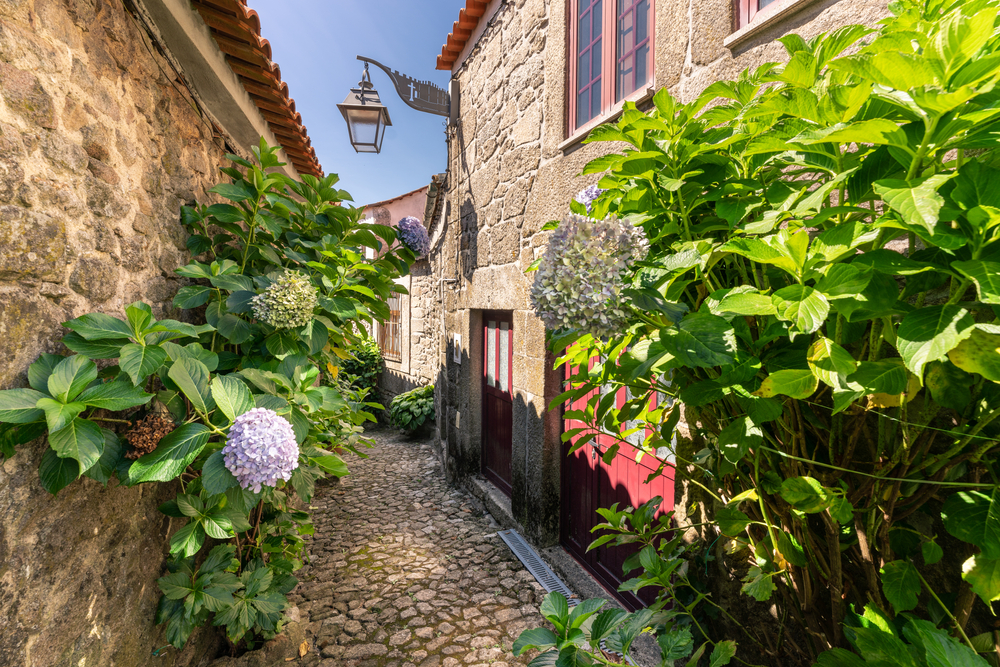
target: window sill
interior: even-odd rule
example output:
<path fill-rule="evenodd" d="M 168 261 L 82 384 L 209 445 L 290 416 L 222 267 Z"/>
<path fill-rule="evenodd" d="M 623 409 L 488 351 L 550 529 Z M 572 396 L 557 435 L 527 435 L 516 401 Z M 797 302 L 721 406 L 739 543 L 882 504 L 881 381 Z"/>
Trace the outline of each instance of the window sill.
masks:
<path fill-rule="evenodd" d="M 655 82 L 642 90 L 620 101 L 607 113 L 592 120 L 577 130 L 573 134 L 558 145 L 557 150 L 562 152 L 582 142 L 595 127 L 618 119 L 622 114 L 625 102 L 632 102 L 638 105 L 651 99 L 655 93 Z"/>
<path fill-rule="evenodd" d="M 816 0 L 779 0 L 756 15 L 752 22 L 726 37 L 723 43 L 724 47 L 731 49 L 745 42 L 754 36 L 773 26 Z"/>

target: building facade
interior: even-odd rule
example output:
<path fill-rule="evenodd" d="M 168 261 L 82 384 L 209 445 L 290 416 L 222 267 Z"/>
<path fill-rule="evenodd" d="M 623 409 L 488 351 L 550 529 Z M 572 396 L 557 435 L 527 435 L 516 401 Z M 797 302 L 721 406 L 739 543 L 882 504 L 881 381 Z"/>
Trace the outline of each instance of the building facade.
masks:
<path fill-rule="evenodd" d="M 603 0 L 467 0 L 437 61 L 438 68 L 450 71 L 460 90 L 458 124 L 449 140 L 449 167 L 441 238 L 429 258 L 432 277 L 442 287 L 436 313 L 424 313 L 442 323 L 431 345 L 435 358 L 439 450 L 450 474 L 477 492 L 494 512 L 540 547 L 560 543 L 584 561 L 579 541 L 596 519 L 591 508 L 617 502 L 634 505 L 658 494 L 665 495 L 664 511 L 685 493 L 681 485 L 645 486 L 642 467 L 595 464 L 581 467 L 567 458 L 561 409 L 548 405 L 563 389 L 562 371 L 553 371 L 553 356 L 546 350 L 545 329 L 528 304 L 533 274 L 524 272 L 543 251 L 547 236 L 542 225 L 565 215 L 574 196 L 599 176 L 578 176 L 586 163 L 621 146 L 581 143 L 593 126 L 616 119 L 626 99 L 648 109 L 653 93 L 662 87 L 686 102 L 717 80 L 735 78 L 743 69 L 788 58 L 776 38 L 793 31 L 806 37 L 850 23 L 871 24 L 888 14 L 885 0 Z M 613 566 L 611 555 L 606 563 L 586 563 L 594 571 Z"/>

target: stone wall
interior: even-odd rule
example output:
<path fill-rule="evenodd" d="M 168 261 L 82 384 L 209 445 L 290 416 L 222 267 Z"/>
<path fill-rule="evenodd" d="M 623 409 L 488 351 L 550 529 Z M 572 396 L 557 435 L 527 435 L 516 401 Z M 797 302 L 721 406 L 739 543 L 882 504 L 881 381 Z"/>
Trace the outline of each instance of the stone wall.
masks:
<path fill-rule="evenodd" d="M 0 4 L 0 336 L 0 390 L 25 385 L 25 369 L 42 352 L 61 352 L 62 322 L 93 310 L 121 316 L 126 305 L 138 299 L 151 303 L 158 318 L 172 314 L 170 301 L 181 284 L 172 271 L 188 260 L 179 214 L 181 204 L 205 200 L 227 152 L 197 111 L 165 60 L 157 54 L 119 0 L 8 0 Z M 168 537 L 177 526 L 155 509 L 175 491 L 164 487 L 106 488 L 82 478 L 53 498 L 40 487 L 37 469 L 46 442 L 36 440 L 0 466 L 0 665 L 33 667 L 77 667 L 206 664 L 215 654 L 215 631 L 197 635 L 183 654 L 171 649 L 154 658 L 153 650 L 167 643 L 153 621 L 159 592 L 154 579 L 161 575 Z"/>

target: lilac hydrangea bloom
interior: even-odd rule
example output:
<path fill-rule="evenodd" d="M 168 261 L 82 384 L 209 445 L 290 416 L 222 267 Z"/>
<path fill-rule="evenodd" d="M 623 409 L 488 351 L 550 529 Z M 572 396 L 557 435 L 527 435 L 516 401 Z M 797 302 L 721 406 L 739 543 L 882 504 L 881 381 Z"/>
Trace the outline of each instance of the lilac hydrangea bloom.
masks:
<path fill-rule="evenodd" d="M 397 223 L 398 236 L 402 243 L 406 245 L 418 258 L 427 255 L 430 249 L 430 242 L 427 231 L 421 222 L 416 218 L 412 216 L 406 216 Z"/>
<path fill-rule="evenodd" d="M 627 313 L 621 293 L 625 289 L 628 270 L 646 255 L 648 244 L 642 229 L 615 217 L 596 220 L 577 215 L 568 215 L 550 237 L 531 290 L 531 305 L 549 329 L 578 329 L 599 337 L 615 334 L 627 325 Z"/>
<path fill-rule="evenodd" d="M 254 493 L 259 492 L 262 486 L 276 486 L 279 479 L 288 481 L 294 469 L 298 467 L 299 450 L 291 424 L 272 410 L 264 408 L 254 408 L 236 418 L 229 432 L 223 452 L 225 466 L 238 480 L 243 489 L 252 488 Z"/>
<path fill-rule="evenodd" d="M 602 194 L 607 190 L 600 188 L 596 185 L 590 185 L 582 190 L 575 196 L 575 200 L 586 207 L 588 214 L 592 212 L 592 203 Z"/>

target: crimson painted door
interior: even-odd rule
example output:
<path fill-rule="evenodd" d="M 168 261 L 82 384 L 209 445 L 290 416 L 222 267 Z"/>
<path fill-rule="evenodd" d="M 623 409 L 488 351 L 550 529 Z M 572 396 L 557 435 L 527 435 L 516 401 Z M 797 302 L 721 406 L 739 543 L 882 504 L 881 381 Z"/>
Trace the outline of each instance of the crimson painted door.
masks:
<path fill-rule="evenodd" d="M 674 470 L 668 466 L 662 474 L 647 482 L 648 477 L 659 468 L 661 459 L 671 461 L 666 450 L 658 451 L 656 456 L 646 453 L 637 461 L 638 448 L 647 435 L 640 431 L 628 437 L 629 443 L 620 443 L 620 449 L 610 463 L 603 463 L 602 456 L 617 440 L 608 436 L 599 436 L 563 460 L 561 536 L 564 547 L 629 608 L 635 610 L 652 602 L 655 594 L 652 588 L 643 589 L 638 596 L 629 592 L 617 593 L 618 586 L 633 575 L 624 575 L 622 567 L 626 559 L 638 549 L 634 545 L 615 546 L 608 544 L 588 552 L 587 547 L 598 535 L 590 530 L 604 519 L 595 510 L 617 503 L 619 511 L 629 506 L 636 507 L 656 496 L 663 498 L 658 515 L 673 509 L 674 485 Z M 567 408 L 583 409 L 596 391 L 579 399 Z M 630 397 L 626 389 L 620 389 L 615 401 L 619 409 Z M 564 430 L 587 426 L 575 420 L 564 420 Z M 567 452 L 573 443 L 566 443 Z M 571 374 L 567 368 L 566 378 Z"/>
<path fill-rule="evenodd" d="M 509 496 L 511 492 L 512 414 L 512 367 L 513 333 L 512 316 L 510 312 L 485 311 L 483 315 L 484 347 L 482 442 L 482 473 L 498 488 Z"/>

